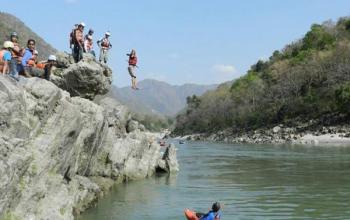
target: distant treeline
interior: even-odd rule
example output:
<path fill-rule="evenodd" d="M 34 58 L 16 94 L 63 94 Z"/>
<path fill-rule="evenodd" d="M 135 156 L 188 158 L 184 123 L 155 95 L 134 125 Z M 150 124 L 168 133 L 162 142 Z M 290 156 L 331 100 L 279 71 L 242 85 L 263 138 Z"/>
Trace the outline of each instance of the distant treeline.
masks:
<path fill-rule="evenodd" d="M 301 39 L 288 45 L 281 51 L 275 51 L 267 61 L 260 60 L 250 68 L 246 75 L 236 80 L 231 84 L 223 84 L 217 90 L 209 92 L 200 97 L 194 96 L 187 98 L 187 109 L 177 116 L 175 134 L 185 134 L 199 132 L 205 132 L 209 133 L 228 128 L 239 131 L 249 130 L 281 123 L 291 123 L 319 118 L 325 115 L 341 114 L 346 115 L 350 113 L 350 18 L 341 18 L 335 23 L 329 20 L 321 25 L 317 24 L 312 25 L 311 30 Z"/>

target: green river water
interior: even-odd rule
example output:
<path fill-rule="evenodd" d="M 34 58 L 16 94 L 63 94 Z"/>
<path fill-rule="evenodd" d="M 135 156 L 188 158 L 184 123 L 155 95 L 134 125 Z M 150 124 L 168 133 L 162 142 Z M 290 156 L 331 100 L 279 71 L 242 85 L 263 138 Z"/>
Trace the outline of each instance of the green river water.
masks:
<path fill-rule="evenodd" d="M 350 147 L 279 146 L 259 145 L 234 145 L 199 142 L 190 142 L 183 145 L 177 145 L 177 154 L 180 166 L 180 171 L 177 175 L 171 176 L 164 175 L 140 181 L 127 183 L 117 186 L 93 208 L 84 213 L 77 220 L 143 220 L 184 219 L 183 210 L 188 207 L 205 213 L 214 201 L 219 201 L 224 204 L 221 220 L 247 219 L 350 219 Z"/>

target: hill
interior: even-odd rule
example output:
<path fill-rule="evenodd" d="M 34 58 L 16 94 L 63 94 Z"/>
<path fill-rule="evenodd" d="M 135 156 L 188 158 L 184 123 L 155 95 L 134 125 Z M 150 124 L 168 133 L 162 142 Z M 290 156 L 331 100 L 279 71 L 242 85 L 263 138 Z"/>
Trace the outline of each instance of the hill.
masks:
<path fill-rule="evenodd" d="M 179 86 L 169 85 L 171 84 L 155 80 L 147 79 L 138 83 L 138 86 L 142 89 L 137 91 L 133 90 L 129 87 L 120 88 L 114 87 L 112 91 L 113 96 L 126 105 L 133 111 L 140 114 L 156 114 L 168 116 L 173 116 L 181 110 L 186 106 L 186 97 L 194 95 L 202 95 L 207 91 L 216 88 L 216 85 L 205 85 L 187 84 Z"/>
<path fill-rule="evenodd" d="M 250 68 L 246 75 L 234 81 L 231 86 L 225 85 L 221 86 L 216 90 L 199 97 L 189 100 L 186 110 L 178 116 L 174 133 L 179 134 L 204 133 L 213 133 L 230 128 L 233 133 L 269 127 L 282 123 L 288 126 L 297 126 L 304 122 L 311 122 L 321 125 L 330 125 L 349 121 L 350 111 L 350 18 L 341 18 L 336 22 L 327 21 L 322 24 L 314 24 L 302 39 L 293 42 L 280 51 L 276 50 L 267 61 L 260 60 Z"/>
<path fill-rule="evenodd" d="M 39 59 L 42 60 L 47 59 L 50 54 L 55 54 L 57 51 L 52 46 L 47 43 L 40 37 L 36 34 L 20 20 L 14 16 L 10 14 L 2 12 L 0 12 L 0 42 L 1 46 L 4 41 L 9 39 L 9 35 L 14 31 L 18 33 L 19 37 L 19 42 L 22 47 L 26 47 L 27 40 L 31 38 L 36 40 L 36 47 L 39 53 Z"/>

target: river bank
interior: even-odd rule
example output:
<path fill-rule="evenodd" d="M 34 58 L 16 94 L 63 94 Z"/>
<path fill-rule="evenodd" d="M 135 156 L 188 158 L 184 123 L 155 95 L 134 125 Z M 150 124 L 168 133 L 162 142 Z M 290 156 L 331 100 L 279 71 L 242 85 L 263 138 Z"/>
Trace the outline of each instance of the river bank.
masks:
<path fill-rule="evenodd" d="M 294 144 L 317 145 L 326 145 L 330 144 L 335 145 L 350 145 L 350 125 L 344 124 L 343 125 L 327 126 L 316 125 L 311 122 L 303 124 L 293 127 L 289 127 L 282 124 L 269 128 L 265 128 L 244 132 L 234 132 L 232 129 L 228 129 L 210 134 L 195 134 L 183 136 L 178 138 L 187 140 L 206 141 L 214 142 L 235 143 L 260 144 Z"/>

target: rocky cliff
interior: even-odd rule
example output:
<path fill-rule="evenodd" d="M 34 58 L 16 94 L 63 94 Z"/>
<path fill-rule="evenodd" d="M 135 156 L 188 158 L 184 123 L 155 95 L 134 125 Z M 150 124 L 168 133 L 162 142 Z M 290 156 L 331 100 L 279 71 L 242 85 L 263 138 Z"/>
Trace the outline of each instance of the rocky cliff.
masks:
<path fill-rule="evenodd" d="M 0 219 L 52 219 L 59 220 L 74 219 L 74 215 L 78 214 L 86 209 L 107 191 L 113 184 L 131 179 L 145 178 L 159 170 L 173 172 L 178 170 L 175 147 L 170 145 L 166 153 L 162 154 L 159 145 L 153 141 L 150 135 L 141 131 L 142 127 L 130 119 L 128 109 L 112 99 L 104 98 L 95 103 L 87 99 L 92 99 L 97 95 L 106 93 L 111 83 L 111 72 L 109 68 L 98 63 L 88 57 L 77 64 L 73 64 L 68 61 L 69 57 L 64 56 L 59 62 L 59 68 L 55 70 L 52 82 L 37 78 L 22 79 L 18 82 L 0 74 Z"/>

